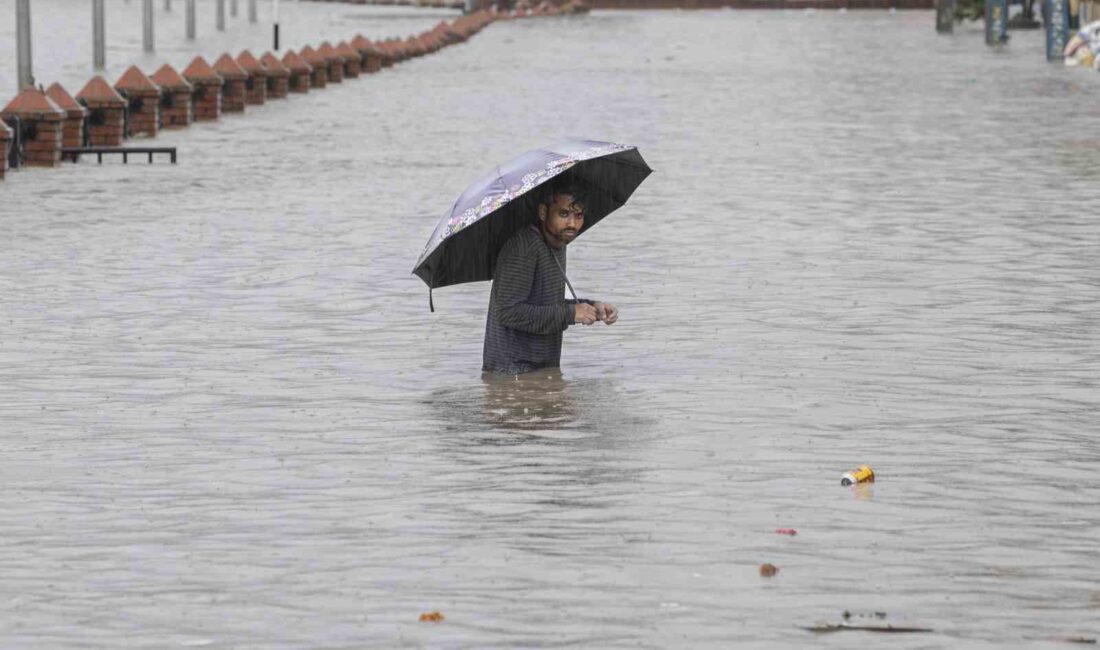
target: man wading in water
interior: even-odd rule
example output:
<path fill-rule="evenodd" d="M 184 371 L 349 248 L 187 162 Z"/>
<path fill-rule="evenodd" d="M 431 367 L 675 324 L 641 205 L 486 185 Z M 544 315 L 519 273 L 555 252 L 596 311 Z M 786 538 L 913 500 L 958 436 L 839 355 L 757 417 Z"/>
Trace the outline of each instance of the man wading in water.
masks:
<path fill-rule="evenodd" d="M 577 323 L 590 325 L 600 320 L 609 326 L 617 321 L 619 311 L 612 305 L 592 300 L 563 298 L 566 282 L 566 246 L 579 234 L 584 224 L 584 198 L 578 185 L 563 185 L 556 189 L 537 208 L 538 222 L 519 231 L 502 246 L 495 267 L 487 320 L 483 356 L 483 371 L 512 375 L 560 365 L 562 331 Z"/>

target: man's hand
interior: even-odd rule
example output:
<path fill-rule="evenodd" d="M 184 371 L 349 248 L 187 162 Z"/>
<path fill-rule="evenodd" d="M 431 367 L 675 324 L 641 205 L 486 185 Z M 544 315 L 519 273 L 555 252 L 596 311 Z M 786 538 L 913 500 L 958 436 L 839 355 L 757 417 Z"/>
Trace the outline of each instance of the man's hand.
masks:
<path fill-rule="evenodd" d="M 619 313 L 615 306 L 607 303 L 598 302 L 594 305 L 597 316 L 597 320 L 601 320 L 607 325 L 612 325 L 617 321 Z"/>
<path fill-rule="evenodd" d="M 577 303 L 575 306 L 575 323 L 587 325 L 591 325 L 599 319 L 597 309 L 592 305 L 585 303 Z"/>

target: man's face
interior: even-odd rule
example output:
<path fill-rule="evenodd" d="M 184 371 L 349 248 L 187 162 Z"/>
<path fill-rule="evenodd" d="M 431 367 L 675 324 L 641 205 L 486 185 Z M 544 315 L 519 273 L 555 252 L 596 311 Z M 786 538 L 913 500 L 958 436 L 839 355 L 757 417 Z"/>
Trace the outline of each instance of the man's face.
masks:
<path fill-rule="evenodd" d="M 539 207 L 539 217 L 548 240 L 553 247 L 557 248 L 569 243 L 578 235 L 584 224 L 584 206 L 576 202 L 573 196 L 559 193 L 554 195 L 553 201 L 549 206 L 543 205 Z"/>

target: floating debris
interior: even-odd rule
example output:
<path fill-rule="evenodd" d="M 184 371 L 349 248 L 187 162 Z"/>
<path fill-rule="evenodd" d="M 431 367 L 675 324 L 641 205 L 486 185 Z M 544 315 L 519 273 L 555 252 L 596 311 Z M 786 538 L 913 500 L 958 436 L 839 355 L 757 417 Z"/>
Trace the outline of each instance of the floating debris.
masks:
<path fill-rule="evenodd" d="M 793 536 L 797 535 L 797 531 L 792 528 L 779 528 L 775 530 L 775 533 L 783 535 Z"/>
<path fill-rule="evenodd" d="M 855 469 L 845 473 L 842 477 L 841 482 L 841 486 L 849 486 L 854 484 L 871 483 L 875 482 L 875 475 L 873 470 L 867 465 L 860 465 Z"/>
<path fill-rule="evenodd" d="M 774 565 L 770 563 L 765 563 L 760 565 L 759 572 L 762 577 L 770 577 L 774 576 L 778 573 L 779 569 Z"/>
<path fill-rule="evenodd" d="M 801 629 L 817 633 L 828 633 L 840 631 L 864 631 L 882 633 L 929 633 L 935 631 L 930 628 L 925 628 L 908 626 L 880 625 L 844 624 L 821 624 L 814 626 L 805 626 Z"/>
<path fill-rule="evenodd" d="M 420 615 L 419 620 L 421 622 L 439 622 L 444 620 L 444 617 L 442 613 L 438 611 L 432 611 L 434 612 L 423 613 Z"/>

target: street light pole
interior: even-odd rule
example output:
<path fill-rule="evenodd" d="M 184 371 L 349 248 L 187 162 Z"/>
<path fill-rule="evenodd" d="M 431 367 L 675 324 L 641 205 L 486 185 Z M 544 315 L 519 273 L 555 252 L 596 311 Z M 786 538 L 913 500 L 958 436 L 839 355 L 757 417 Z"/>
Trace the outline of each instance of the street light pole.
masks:
<path fill-rule="evenodd" d="M 29 0 L 16 0 L 17 55 L 18 88 L 20 92 L 25 86 L 33 85 L 34 80 L 33 75 L 31 33 L 30 6 Z"/>
<path fill-rule="evenodd" d="M 105 69 L 105 0 L 93 0 L 93 61 L 95 69 L 100 70 Z"/>
<path fill-rule="evenodd" d="M 154 33 L 153 10 L 153 0 L 143 0 L 142 15 L 143 13 L 143 51 L 149 53 L 154 51 Z"/>

